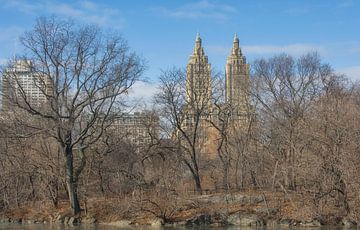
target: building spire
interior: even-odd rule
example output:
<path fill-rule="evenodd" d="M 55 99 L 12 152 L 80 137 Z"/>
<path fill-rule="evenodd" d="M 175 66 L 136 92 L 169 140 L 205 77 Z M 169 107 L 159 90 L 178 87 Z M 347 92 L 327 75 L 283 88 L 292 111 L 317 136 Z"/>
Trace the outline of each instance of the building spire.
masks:
<path fill-rule="evenodd" d="M 201 42 L 200 34 L 201 33 L 197 32 L 196 37 L 196 42 L 200 42 L 199 41 Z"/>
<path fill-rule="evenodd" d="M 241 50 L 239 46 L 239 39 L 237 35 L 237 33 L 235 33 L 234 36 L 233 42 L 232 53 L 233 55 L 237 55 L 242 56 Z"/>
<path fill-rule="evenodd" d="M 204 52 L 203 51 L 201 44 L 201 40 L 199 32 L 197 32 L 195 42 L 194 54 L 198 54 L 203 55 Z"/>
<path fill-rule="evenodd" d="M 238 35 L 237 37 L 237 33 L 235 33 L 234 36 L 234 42 L 239 42 Z"/>

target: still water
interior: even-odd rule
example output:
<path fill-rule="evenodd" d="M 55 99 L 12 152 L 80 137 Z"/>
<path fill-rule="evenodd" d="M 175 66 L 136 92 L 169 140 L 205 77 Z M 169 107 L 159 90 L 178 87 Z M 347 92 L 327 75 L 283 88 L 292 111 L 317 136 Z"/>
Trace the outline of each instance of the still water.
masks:
<path fill-rule="evenodd" d="M 72 227 L 63 225 L 59 225 L 53 224 L 54 225 L 38 224 L 29 224 L 25 225 L 19 224 L 0 224 L 0 230 L 60 230 L 117 230 L 121 229 L 136 230 L 183 230 L 187 229 L 200 230 L 204 230 L 208 229 L 213 230 L 260 230 L 258 229 L 265 230 L 279 230 L 277 229 L 286 230 L 292 229 L 301 230 L 339 230 L 344 228 L 339 227 L 329 226 L 323 226 L 319 228 L 302 228 L 298 227 L 286 228 L 271 228 L 261 227 L 257 228 L 229 226 L 227 227 L 213 227 L 209 226 L 193 227 L 194 228 L 188 227 L 162 227 L 140 226 L 128 227 L 122 228 L 113 226 L 105 225 L 88 225 L 74 226 Z"/>

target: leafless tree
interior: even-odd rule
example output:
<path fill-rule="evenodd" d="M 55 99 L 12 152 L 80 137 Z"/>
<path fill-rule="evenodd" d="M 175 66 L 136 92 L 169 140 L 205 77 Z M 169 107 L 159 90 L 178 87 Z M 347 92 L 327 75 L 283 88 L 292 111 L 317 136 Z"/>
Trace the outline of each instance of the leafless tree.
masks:
<path fill-rule="evenodd" d="M 264 145 L 268 147 L 276 160 L 276 164 L 282 168 L 279 171 L 283 172 L 283 181 L 286 187 L 292 189 L 296 189 L 296 175 L 297 159 L 301 158 L 309 143 L 309 140 L 303 137 L 301 131 L 305 126 L 308 113 L 312 103 L 322 93 L 322 81 L 331 75 L 331 70 L 328 65 L 321 63 L 319 56 L 315 53 L 311 53 L 296 59 L 287 55 L 276 56 L 267 60 L 263 59 L 255 61 L 253 68 L 253 74 L 257 81 L 257 92 L 253 92 L 253 96 L 255 96 L 261 106 L 259 107 L 261 114 L 260 121 L 266 128 L 262 134 L 264 138 Z"/>
<path fill-rule="evenodd" d="M 116 34 L 108 34 L 93 26 L 79 26 L 69 21 L 62 20 L 54 18 L 39 18 L 33 29 L 25 33 L 20 40 L 25 50 L 26 59 L 31 60 L 32 64 L 28 66 L 37 76 L 35 84 L 46 98 L 46 104 L 36 107 L 31 100 L 16 73 L 8 71 L 10 67 L 3 71 L 3 77 L 8 79 L 9 86 L 14 94 L 3 94 L 3 98 L 7 99 L 12 106 L 45 121 L 37 129 L 39 133 L 45 133 L 57 141 L 65 163 L 65 180 L 71 208 L 74 214 L 81 212 L 77 192 L 78 179 L 86 163 L 85 150 L 99 140 L 107 126 L 111 123 L 112 117 L 117 114 L 124 101 L 123 95 L 127 94 L 128 90 L 140 76 L 144 69 L 143 61 L 135 54 L 129 51 L 129 48 L 123 38 Z M 74 168 L 74 156 L 80 160 L 78 167 Z"/>
<path fill-rule="evenodd" d="M 187 79 L 184 70 L 174 68 L 167 71 L 164 71 L 160 77 L 160 91 L 156 96 L 156 101 L 160 106 L 162 112 L 161 116 L 169 123 L 173 132 L 171 137 L 177 141 L 179 149 L 180 157 L 191 173 L 197 191 L 201 194 L 202 190 L 200 169 L 201 167 L 201 157 L 206 149 L 205 144 L 206 138 L 209 133 L 207 128 L 212 125 L 208 122 L 212 113 L 210 105 L 212 99 L 209 93 L 209 88 L 208 82 L 198 83 L 191 82 Z M 205 73 L 206 69 L 200 67 L 201 74 Z M 205 80 L 201 78 L 200 81 Z M 201 90 L 198 90 L 200 86 Z"/>

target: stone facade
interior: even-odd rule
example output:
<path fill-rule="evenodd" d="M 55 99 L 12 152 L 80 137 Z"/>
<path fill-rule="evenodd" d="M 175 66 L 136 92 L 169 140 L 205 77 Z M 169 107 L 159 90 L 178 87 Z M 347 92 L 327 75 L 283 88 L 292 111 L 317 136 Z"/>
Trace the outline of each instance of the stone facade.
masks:
<path fill-rule="evenodd" d="M 136 112 L 134 113 L 129 113 L 123 114 L 115 118 L 110 128 L 117 135 L 121 137 L 138 147 L 144 147 L 149 145 L 155 142 L 159 139 L 159 129 L 160 125 L 158 116 L 154 114 L 145 112 Z"/>
<path fill-rule="evenodd" d="M 188 105 L 193 105 L 194 107 L 205 108 L 205 110 L 210 111 L 211 109 L 211 96 L 212 92 L 211 83 L 211 66 L 208 62 L 208 58 L 205 54 L 201 42 L 201 37 L 197 33 L 194 50 L 192 55 L 190 55 L 189 61 L 187 67 L 186 90 L 187 95 L 186 96 Z"/>
<path fill-rule="evenodd" d="M 211 66 L 208 61 L 208 57 L 205 54 L 199 34 L 197 34 L 195 42 L 195 47 L 193 52 L 190 56 L 187 67 L 186 86 L 186 104 L 184 108 L 186 116 L 184 124 L 184 129 L 192 136 L 191 132 L 198 132 L 199 146 L 202 152 L 213 154 L 217 148 L 217 143 L 220 133 L 214 126 L 221 128 L 223 121 L 227 120 L 228 124 L 226 124 L 229 128 L 226 132 L 234 133 L 240 130 L 245 130 L 249 121 L 249 115 L 251 111 L 251 106 L 249 102 L 249 66 L 246 62 L 246 57 L 243 55 L 239 46 L 239 40 L 235 34 L 232 48 L 226 64 L 225 89 L 225 99 L 224 103 L 216 105 L 212 104 L 212 89 Z M 222 119 L 225 114 L 230 117 L 226 119 Z"/>
<path fill-rule="evenodd" d="M 246 62 L 246 58 L 243 54 L 239 46 L 239 38 L 235 35 L 230 55 L 228 56 L 225 71 L 225 101 L 227 105 L 231 112 L 231 119 L 234 125 L 238 127 L 246 126 L 246 122 L 248 122 L 248 115 L 251 109 L 249 101 L 249 66 Z"/>

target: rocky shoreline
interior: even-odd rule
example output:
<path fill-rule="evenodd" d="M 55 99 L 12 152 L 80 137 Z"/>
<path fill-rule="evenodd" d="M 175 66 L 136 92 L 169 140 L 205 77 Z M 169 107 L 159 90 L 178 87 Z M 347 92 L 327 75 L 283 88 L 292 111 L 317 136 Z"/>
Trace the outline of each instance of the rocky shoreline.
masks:
<path fill-rule="evenodd" d="M 261 194 L 243 195 L 245 194 L 218 194 L 216 195 L 204 195 L 182 200 L 182 206 L 179 206 L 176 211 L 177 215 L 171 216 L 171 218 L 159 215 L 148 215 L 144 212 L 139 212 L 132 216 L 128 217 L 115 216 L 111 220 L 99 219 L 99 213 L 93 212 L 93 214 L 73 216 L 67 212 L 63 211 L 36 218 L 6 215 L 0 216 L 0 224 L 57 224 L 70 226 L 83 225 L 93 225 L 95 224 L 108 225 L 119 227 L 144 226 L 163 227 L 173 227 L 182 226 L 186 227 L 207 226 L 232 226 L 255 227 L 264 226 L 275 229 L 279 228 L 302 227 L 316 228 L 326 225 L 336 226 L 346 228 L 357 228 L 357 222 L 347 216 L 324 216 L 318 215 L 314 217 L 310 215 L 304 216 L 299 215 L 299 217 L 286 215 L 275 205 L 271 205 L 270 199 L 266 200 L 265 195 Z M 197 209 L 193 207 L 196 202 Z"/>
<path fill-rule="evenodd" d="M 211 214 L 201 214 L 187 219 L 174 222 L 168 222 L 164 223 L 163 219 L 157 218 L 149 219 L 146 223 L 140 223 L 129 220 L 122 220 L 106 223 L 98 222 L 95 218 L 62 216 L 60 215 L 54 220 L 49 221 L 40 219 L 33 220 L 17 218 L 4 218 L 0 219 L 0 224 L 59 224 L 63 225 L 74 226 L 82 224 L 87 225 L 93 225 L 98 224 L 109 225 L 118 227 L 145 226 L 162 227 L 160 226 L 171 227 L 183 226 L 185 227 L 208 226 L 230 226 L 253 227 L 265 226 L 269 228 L 276 228 L 305 227 L 314 228 L 323 226 L 328 224 L 316 219 L 310 220 L 279 219 L 265 218 L 255 214 L 237 213 L 227 214 L 218 211 Z M 357 228 L 357 223 L 351 219 L 343 218 L 335 226 L 346 228 Z"/>

